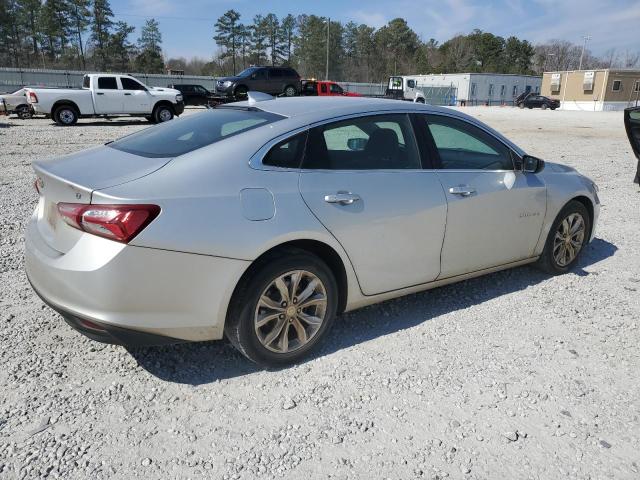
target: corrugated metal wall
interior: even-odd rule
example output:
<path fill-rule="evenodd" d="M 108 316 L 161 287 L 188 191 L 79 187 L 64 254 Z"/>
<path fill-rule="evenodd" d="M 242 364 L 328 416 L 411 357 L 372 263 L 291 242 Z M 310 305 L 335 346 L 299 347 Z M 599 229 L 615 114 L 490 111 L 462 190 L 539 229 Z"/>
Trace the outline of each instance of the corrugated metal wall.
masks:
<path fill-rule="evenodd" d="M 81 87 L 83 76 L 87 73 L 101 73 L 95 72 L 31 69 L 0 68 L 0 91 L 6 91 L 27 85 L 34 86 L 65 87 Z M 173 75 L 130 73 L 135 77 L 144 83 L 149 86 L 165 87 L 173 83 L 191 83 L 201 85 L 209 89 L 213 89 L 215 78 L 206 76 Z"/>

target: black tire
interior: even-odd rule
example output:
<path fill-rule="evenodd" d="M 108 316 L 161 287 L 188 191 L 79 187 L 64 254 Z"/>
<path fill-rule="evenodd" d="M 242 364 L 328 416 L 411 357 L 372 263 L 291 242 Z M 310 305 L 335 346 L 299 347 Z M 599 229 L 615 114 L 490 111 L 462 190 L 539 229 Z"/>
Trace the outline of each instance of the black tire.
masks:
<path fill-rule="evenodd" d="M 79 115 L 76 109 L 71 105 L 62 105 L 56 108 L 52 116 L 57 125 L 62 126 L 67 126 L 76 125 Z"/>
<path fill-rule="evenodd" d="M 317 347 L 326 335 L 334 321 L 338 303 L 338 287 L 332 271 L 321 259 L 303 250 L 297 249 L 287 249 L 264 258 L 252 271 L 250 275 L 237 287 L 230 305 L 225 324 L 225 334 L 232 344 L 246 357 L 257 364 L 268 367 L 278 367 L 296 363 Z M 257 334 L 254 317 L 257 313 L 258 303 L 262 295 L 277 278 L 290 272 L 302 270 L 310 273 L 319 279 L 326 294 L 326 308 L 321 325 L 306 343 L 294 350 L 286 353 L 273 352 L 262 344 Z M 288 338 L 292 319 L 288 320 L 282 315 Z M 274 319 L 271 325 L 275 326 L 279 319 Z M 290 332 L 297 336 L 295 328 Z"/>
<path fill-rule="evenodd" d="M 591 232 L 591 219 L 587 209 L 580 201 L 572 200 L 563 207 L 556 218 L 549 232 L 542 255 L 537 261 L 536 266 L 546 272 L 553 275 L 561 274 L 570 270 L 576 263 L 589 240 Z M 559 264 L 554 254 L 554 244 L 556 237 L 556 233 L 558 233 L 563 221 L 574 214 L 579 214 L 582 218 L 584 222 L 584 231 L 582 240 L 581 240 L 579 249 L 575 256 L 571 261 L 564 265 Z"/>
<path fill-rule="evenodd" d="M 32 117 L 33 116 L 31 111 L 28 105 L 20 105 L 16 108 L 15 112 L 20 119 L 28 119 Z"/>
<path fill-rule="evenodd" d="M 144 117 L 146 118 L 145 119 L 150 122 L 155 123 L 153 117 L 154 116 L 148 115 Z"/>
<path fill-rule="evenodd" d="M 289 97 L 297 96 L 298 93 L 296 88 L 292 85 L 288 85 L 283 89 L 284 96 Z"/>
<path fill-rule="evenodd" d="M 243 86 L 239 86 L 235 89 L 234 94 L 234 98 L 239 101 L 242 101 L 247 99 L 248 90 L 247 87 Z"/>
<path fill-rule="evenodd" d="M 161 123 L 172 120 L 175 116 L 175 112 L 171 106 L 167 104 L 161 104 L 155 106 L 153 111 L 152 116 L 154 123 Z"/>
<path fill-rule="evenodd" d="M 425 104 L 425 99 L 423 98 L 417 98 L 416 101 L 416 103 Z"/>
<path fill-rule="evenodd" d="M 524 109 L 525 106 L 524 103 L 518 103 L 518 108 L 523 109 Z"/>
<path fill-rule="evenodd" d="M 547 104 L 542 104 L 542 107 L 541 105 L 542 110 L 546 110 L 548 108 Z"/>
<path fill-rule="evenodd" d="M 553 111 L 555 111 L 557 107 L 551 107 L 549 108 Z"/>

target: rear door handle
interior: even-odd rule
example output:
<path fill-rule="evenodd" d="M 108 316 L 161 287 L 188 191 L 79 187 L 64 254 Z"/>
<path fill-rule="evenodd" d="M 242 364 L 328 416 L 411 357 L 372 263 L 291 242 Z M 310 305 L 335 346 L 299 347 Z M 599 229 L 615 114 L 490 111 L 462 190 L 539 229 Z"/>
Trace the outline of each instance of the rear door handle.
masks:
<path fill-rule="evenodd" d="M 336 203 L 342 205 L 349 205 L 361 199 L 359 195 L 348 192 L 340 192 L 333 194 L 325 195 L 324 200 L 328 203 Z"/>
<path fill-rule="evenodd" d="M 132 94 L 130 93 L 125 93 L 123 94 L 129 96 Z"/>
<path fill-rule="evenodd" d="M 477 191 L 473 188 L 465 185 L 450 187 L 448 192 L 455 195 L 465 196 L 469 196 Z"/>
<path fill-rule="evenodd" d="M 97 95 L 104 95 L 104 93 L 102 92 L 96 92 Z"/>

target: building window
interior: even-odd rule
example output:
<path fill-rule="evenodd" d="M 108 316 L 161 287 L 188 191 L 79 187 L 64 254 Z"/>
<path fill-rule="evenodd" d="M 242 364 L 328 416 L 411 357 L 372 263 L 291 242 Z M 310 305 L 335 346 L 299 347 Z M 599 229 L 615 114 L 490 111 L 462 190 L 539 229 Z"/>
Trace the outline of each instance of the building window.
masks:
<path fill-rule="evenodd" d="M 494 90 L 494 86 L 493 84 L 489 84 L 489 91 L 488 93 L 489 97 L 493 96 Z"/>
<path fill-rule="evenodd" d="M 515 85 L 514 84 L 512 93 L 513 97 L 516 97 L 518 94 L 518 87 L 519 86 Z"/>
<path fill-rule="evenodd" d="M 535 86 L 535 93 L 538 94 L 540 93 L 540 88 L 539 86 Z"/>
<path fill-rule="evenodd" d="M 612 91 L 617 92 L 622 90 L 622 82 L 619 80 L 614 80 L 613 84 Z"/>
<path fill-rule="evenodd" d="M 635 82 L 634 87 L 634 92 L 640 92 L 640 80 L 639 80 Z"/>
<path fill-rule="evenodd" d="M 473 98 L 476 94 L 476 84 L 474 83 L 472 83 L 471 88 L 471 95 Z"/>
<path fill-rule="evenodd" d="M 505 96 L 506 87 L 505 85 L 501 85 L 500 96 L 503 97 Z"/>

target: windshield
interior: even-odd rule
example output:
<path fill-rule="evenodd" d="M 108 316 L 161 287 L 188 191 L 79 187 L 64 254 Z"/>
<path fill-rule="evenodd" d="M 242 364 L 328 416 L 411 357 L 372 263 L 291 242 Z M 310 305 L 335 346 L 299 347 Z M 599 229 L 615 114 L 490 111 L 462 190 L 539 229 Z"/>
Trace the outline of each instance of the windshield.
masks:
<path fill-rule="evenodd" d="M 240 77 L 247 77 L 259 69 L 259 67 L 249 67 L 241 72 L 236 76 Z"/>
<path fill-rule="evenodd" d="M 156 158 L 165 157 L 175 157 L 212 144 L 230 137 L 284 118 L 279 115 L 258 110 L 227 109 L 213 109 L 209 111 L 170 121 L 151 128 L 146 129 L 110 143 L 109 147 L 140 156 Z"/>

